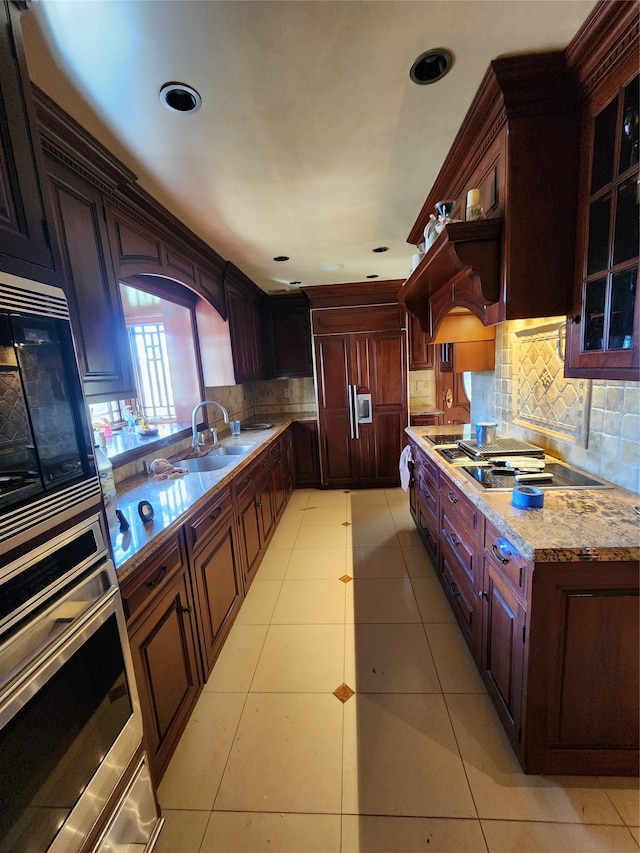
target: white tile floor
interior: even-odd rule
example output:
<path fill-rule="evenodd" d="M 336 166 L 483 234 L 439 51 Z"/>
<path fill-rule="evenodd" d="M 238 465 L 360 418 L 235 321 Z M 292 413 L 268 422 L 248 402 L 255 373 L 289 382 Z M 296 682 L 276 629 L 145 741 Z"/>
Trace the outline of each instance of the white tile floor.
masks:
<path fill-rule="evenodd" d="M 254 582 L 160 786 L 159 797 L 166 822 L 156 853 L 477 853 L 638 853 L 640 836 L 638 783 L 634 779 L 525 776 L 520 770 L 415 531 L 404 491 L 394 489 L 355 492 L 300 490 L 294 492 Z M 356 692 L 344 704 L 332 693 L 344 683 Z"/>

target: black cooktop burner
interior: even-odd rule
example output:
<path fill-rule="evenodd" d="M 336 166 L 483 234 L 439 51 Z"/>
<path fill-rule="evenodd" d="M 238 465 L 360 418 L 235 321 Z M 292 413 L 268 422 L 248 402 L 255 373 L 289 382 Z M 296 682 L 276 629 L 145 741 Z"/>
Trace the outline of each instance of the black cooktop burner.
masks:
<path fill-rule="evenodd" d="M 544 472 L 551 475 L 550 482 L 531 482 L 530 484 L 542 489 L 591 488 L 609 488 L 607 484 L 580 471 L 560 463 L 546 462 Z M 474 465 L 460 466 L 460 470 L 485 489 L 500 489 L 504 491 L 513 489 L 517 483 L 513 469 L 510 473 L 502 473 L 500 467 L 493 467 L 489 465 Z"/>

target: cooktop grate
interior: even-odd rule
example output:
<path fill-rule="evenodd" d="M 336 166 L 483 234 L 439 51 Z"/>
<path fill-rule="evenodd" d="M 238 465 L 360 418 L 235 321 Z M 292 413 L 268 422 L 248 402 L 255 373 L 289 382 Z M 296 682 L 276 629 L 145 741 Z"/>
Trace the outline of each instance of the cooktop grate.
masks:
<path fill-rule="evenodd" d="M 506 455 L 521 455 L 542 458 L 544 457 L 544 450 L 515 439 L 507 438 L 502 439 L 498 439 L 492 444 L 484 446 L 478 446 L 477 440 L 471 439 L 458 441 L 458 446 L 467 453 L 470 457 L 475 459 L 488 458 Z"/>

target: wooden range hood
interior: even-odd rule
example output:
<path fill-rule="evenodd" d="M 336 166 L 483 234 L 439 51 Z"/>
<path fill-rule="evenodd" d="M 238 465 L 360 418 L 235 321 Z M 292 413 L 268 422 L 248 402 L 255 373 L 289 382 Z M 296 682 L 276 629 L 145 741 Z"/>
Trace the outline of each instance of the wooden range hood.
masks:
<path fill-rule="evenodd" d="M 498 58 L 491 63 L 407 241 L 417 246 L 423 242 L 423 231 L 439 199 L 458 199 L 451 218 L 462 220 L 467 190 L 478 187 L 486 219 L 467 222 L 453 222 L 445 227 L 401 289 L 398 298 L 417 317 L 424 332 L 432 342 L 442 321 L 454 306 L 463 306 L 473 312 L 485 326 L 506 320 L 565 314 L 569 309 L 573 281 L 579 148 L 579 109 L 578 86 L 567 65 L 564 50 L 546 53 Z"/>

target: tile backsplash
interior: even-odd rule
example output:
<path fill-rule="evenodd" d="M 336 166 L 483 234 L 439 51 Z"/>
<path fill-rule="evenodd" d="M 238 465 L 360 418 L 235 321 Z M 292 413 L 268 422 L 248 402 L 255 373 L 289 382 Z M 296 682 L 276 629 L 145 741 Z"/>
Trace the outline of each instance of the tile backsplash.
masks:
<path fill-rule="evenodd" d="M 640 491 L 640 382 L 565 379 L 556 343 L 558 330 L 563 317 L 506 322 L 497 327 L 495 372 L 472 374 L 471 421 L 494 420 L 499 424 L 498 432 L 543 446 L 549 452 L 576 466 L 633 491 Z"/>
<path fill-rule="evenodd" d="M 313 378 L 302 379 L 276 380 L 206 388 L 206 398 L 220 403 L 226 408 L 231 419 L 246 420 L 274 413 L 316 413 L 316 402 Z M 146 456 L 114 469 L 114 476 L 117 483 L 143 472 L 144 464 L 159 456 L 171 457 L 180 452 L 188 452 L 191 447 L 191 438 L 187 438 L 163 449 L 151 452 Z M 223 415 L 218 409 L 210 407 L 210 425 L 217 428 L 222 439 L 229 429 L 224 423 Z"/>
<path fill-rule="evenodd" d="M 415 370 L 409 371 L 409 408 L 411 413 L 430 411 L 436 408 L 435 401 L 436 396 L 435 379 L 435 372 L 432 368 L 427 370 Z"/>

